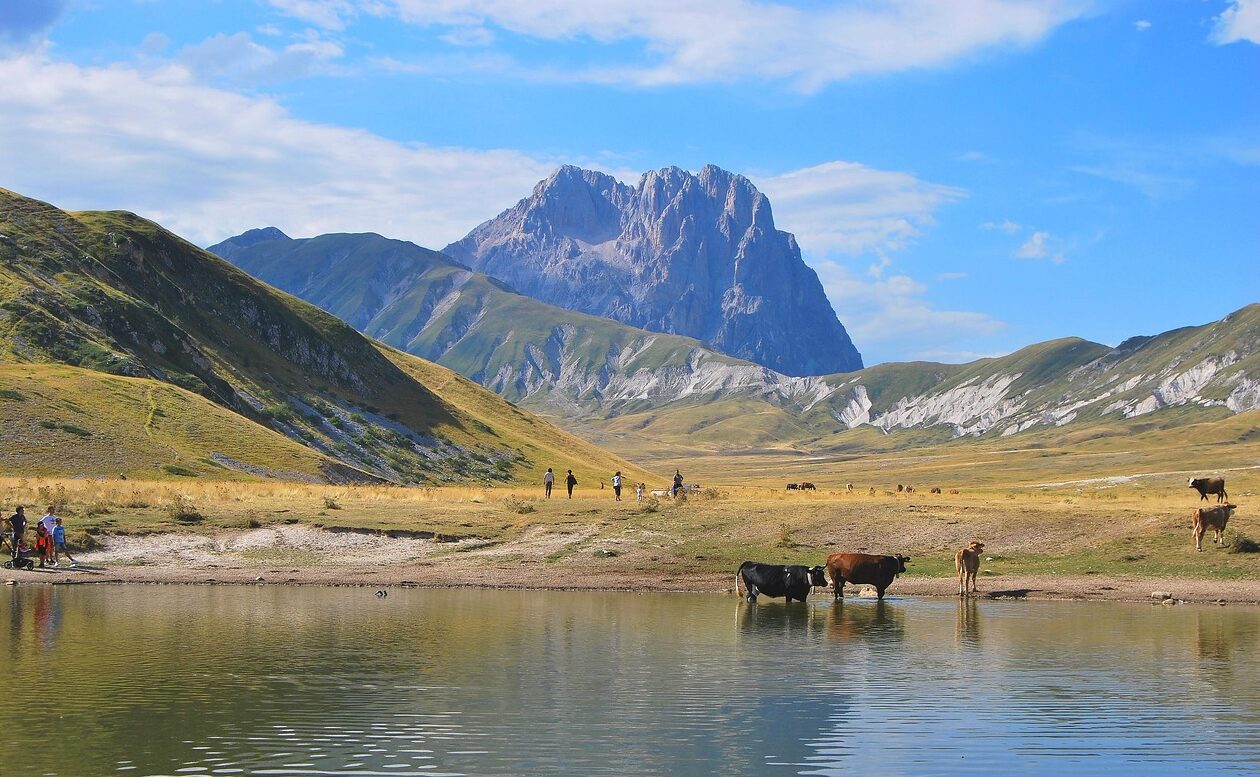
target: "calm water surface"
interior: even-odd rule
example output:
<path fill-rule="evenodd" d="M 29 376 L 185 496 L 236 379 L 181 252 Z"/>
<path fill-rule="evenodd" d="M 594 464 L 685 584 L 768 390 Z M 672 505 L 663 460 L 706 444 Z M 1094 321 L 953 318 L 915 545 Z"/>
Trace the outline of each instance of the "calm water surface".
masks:
<path fill-rule="evenodd" d="M 22 587 L 0 590 L 0 660 L 7 675 L 0 775 L 608 775 L 1260 774 L 1260 609 L 1085 603 L 911 600 L 742 604 L 732 596 L 470 591 L 394 590 L 383 600 L 367 589 L 327 588 L 136 586 Z"/>

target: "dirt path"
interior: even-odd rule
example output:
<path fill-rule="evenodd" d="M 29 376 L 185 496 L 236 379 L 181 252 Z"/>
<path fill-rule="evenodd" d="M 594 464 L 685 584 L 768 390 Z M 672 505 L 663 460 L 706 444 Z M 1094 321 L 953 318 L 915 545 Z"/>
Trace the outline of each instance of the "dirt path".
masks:
<path fill-rule="evenodd" d="M 506 543 L 471 540 L 450 542 L 413 538 L 393 538 L 380 534 L 330 531 L 294 524 L 207 535 L 179 533 L 110 537 L 101 550 L 79 555 L 80 567 L 25 571 L 0 570 L 0 579 L 9 584 L 68 583 L 257 583 L 590 590 L 733 592 L 734 574 L 692 572 L 676 564 L 649 561 L 639 554 L 605 558 L 565 553 L 567 549 L 588 540 L 592 530 L 582 528 L 551 532 L 539 526 Z M 1152 591 L 1163 591 L 1180 601 L 1260 604 L 1260 579 L 1216 581 L 1202 579 L 1091 575 L 1085 576 L 1004 574 L 999 578 L 980 578 L 981 597 L 1152 601 Z M 889 595 L 955 596 L 956 580 L 906 575 L 894 583 Z M 864 593 L 852 588 L 851 596 Z"/>

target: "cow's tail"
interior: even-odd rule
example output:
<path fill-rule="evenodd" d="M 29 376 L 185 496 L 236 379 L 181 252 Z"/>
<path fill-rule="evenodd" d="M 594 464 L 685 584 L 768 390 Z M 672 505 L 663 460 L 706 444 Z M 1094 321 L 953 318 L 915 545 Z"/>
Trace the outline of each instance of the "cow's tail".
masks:
<path fill-rule="evenodd" d="M 742 596 L 740 589 L 742 581 L 742 571 L 737 573 L 736 580 L 735 592 L 737 596 Z"/>

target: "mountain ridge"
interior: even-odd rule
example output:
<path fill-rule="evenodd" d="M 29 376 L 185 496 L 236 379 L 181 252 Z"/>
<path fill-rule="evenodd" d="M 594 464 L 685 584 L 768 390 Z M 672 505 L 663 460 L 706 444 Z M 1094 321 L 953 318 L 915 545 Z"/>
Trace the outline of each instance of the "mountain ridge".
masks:
<path fill-rule="evenodd" d="M 695 337 L 713 349 L 794 376 L 817 375 L 862 367 L 861 357 L 827 299 L 816 273 L 804 263 L 793 235 L 775 228 L 770 202 L 747 178 L 706 164 L 697 175 L 673 166 L 644 173 L 633 187 L 609 175 L 568 165 L 538 183 L 529 196 L 445 248 L 444 253 L 470 268 L 500 280 L 527 296 L 564 308 L 602 316 L 646 330 Z"/>

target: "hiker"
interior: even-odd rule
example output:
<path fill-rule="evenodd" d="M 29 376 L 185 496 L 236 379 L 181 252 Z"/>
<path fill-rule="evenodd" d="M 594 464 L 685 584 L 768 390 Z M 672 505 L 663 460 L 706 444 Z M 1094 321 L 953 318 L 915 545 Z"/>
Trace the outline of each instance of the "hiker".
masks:
<path fill-rule="evenodd" d="M 645 483 L 641 482 L 636 484 L 636 502 L 644 502 Z"/>
<path fill-rule="evenodd" d="M 622 477 L 621 472 L 617 471 L 613 476 L 611 480 L 615 496 L 615 501 L 621 501 Z"/>
<path fill-rule="evenodd" d="M 67 548 L 65 540 L 65 531 L 62 519 L 58 516 L 55 520 L 55 525 L 52 536 L 53 552 L 53 567 L 58 566 L 60 555 L 64 554 L 69 561 L 71 568 L 77 568 L 77 561 L 72 557 Z"/>
<path fill-rule="evenodd" d="M 565 481 L 567 489 L 568 497 L 570 500 L 573 494 L 573 490 L 578 481 L 570 468 Z"/>
<path fill-rule="evenodd" d="M 546 472 L 543 479 L 545 490 L 545 494 L 546 498 L 550 499 L 554 481 L 554 474 L 553 469 L 549 467 Z"/>
<path fill-rule="evenodd" d="M 10 540 L 14 556 L 17 556 L 19 547 L 23 540 L 27 521 L 24 511 L 24 506 L 20 505 L 16 507 L 15 513 L 7 519 L 10 531 Z"/>
<path fill-rule="evenodd" d="M 53 559 L 53 535 L 57 520 L 55 505 L 49 505 L 46 514 L 40 519 L 39 525 L 43 527 L 47 540 L 47 560 L 51 566 L 58 566 Z"/>
<path fill-rule="evenodd" d="M 51 561 L 51 537 L 47 532 L 42 521 L 37 523 L 36 532 L 36 539 L 35 548 L 39 558 L 39 568 L 44 568 L 47 562 Z"/>
<path fill-rule="evenodd" d="M 676 497 L 678 493 L 683 487 L 684 479 L 679 470 L 676 469 L 676 472 L 673 478 L 672 493 L 670 495 Z"/>

